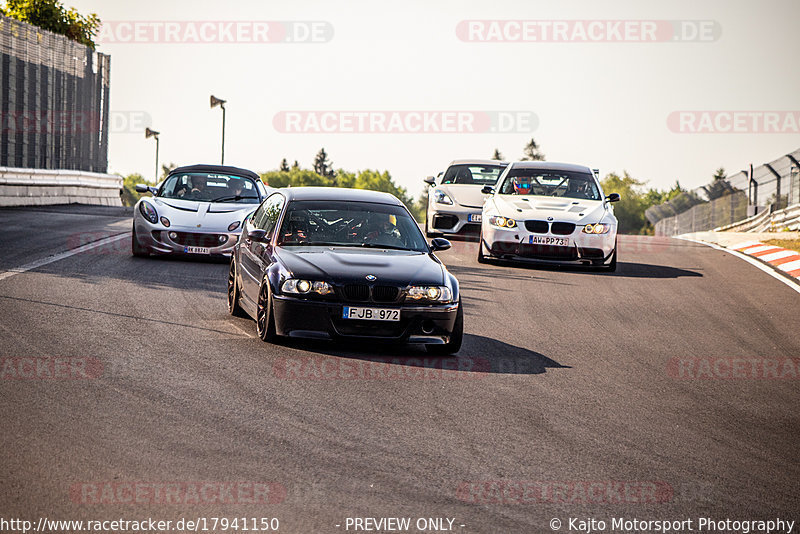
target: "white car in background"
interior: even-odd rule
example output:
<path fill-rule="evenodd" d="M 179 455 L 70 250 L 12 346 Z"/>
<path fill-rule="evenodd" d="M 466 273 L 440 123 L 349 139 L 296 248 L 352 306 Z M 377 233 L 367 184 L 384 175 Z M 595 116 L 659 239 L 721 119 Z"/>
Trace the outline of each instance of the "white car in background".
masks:
<path fill-rule="evenodd" d="M 478 233 L 480 229 L 482 208 L 486 195 L 480 191 L 486 186 L 493 186 L 508 163 L 495 160 L 456 160 L 451 162 L 446 171 L 437 178 L 430 176 L 423 180 L 429 185 L 425 232 L 428 237 L 437 237 L 445 234 L 450 235 L 462 233 Z"/>
<path fill-rule="evenodd" d="M 193 165 L 173 169 L 163 182 L 154 187 L 140 184 L 135 187 L 138 192 L 152 193 L 152 197 L 142 197 L 134 207 L 132 237 L 132 255 L 137 256 L 159 254 L 229 255 L 238 239 L 244 220 L 255 211 L 261 202 L 273 190 L 266 187 L 255 172 L 234 167 L 214 165 Z"/>
<path fill-rule="evenodd" d="M 531 260 L 562 263 L 577 263 L 597 266 L 615 272 L 617 261 L 617 232 L 618 224 L 611 204 L 621 199 L 615 192 L 605 197 L 596 175 L 590 168 L 578 165 L 546 162 L 514 162 L 507 167 L 495 187 L 484 187 L 484 193 L 491 194 L 484 205 L 478 256 L 478 262 L 483 263 L 492 258 Z"/>

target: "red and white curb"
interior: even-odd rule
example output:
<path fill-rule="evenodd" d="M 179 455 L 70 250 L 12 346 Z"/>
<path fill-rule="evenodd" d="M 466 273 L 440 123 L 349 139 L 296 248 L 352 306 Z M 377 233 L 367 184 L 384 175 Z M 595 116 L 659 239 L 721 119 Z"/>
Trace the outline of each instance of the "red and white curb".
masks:
<path fill-rule="evenodd" d="M 800 253 L 795 251 L 782 248 L 777 246 L 769 245 L 760 242 L 754 241 L 740 244 L 729 247 L 732 250 L 757 258 L 790 276 L 795 278 L 800 279 Z"/>

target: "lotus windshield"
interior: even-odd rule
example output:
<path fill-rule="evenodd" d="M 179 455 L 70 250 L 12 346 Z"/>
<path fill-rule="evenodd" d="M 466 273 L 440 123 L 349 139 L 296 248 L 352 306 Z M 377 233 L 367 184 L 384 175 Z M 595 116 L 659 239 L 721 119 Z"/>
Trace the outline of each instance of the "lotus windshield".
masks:
<path fill-rule="evenodd" d="M 256 204 L 260 202 L 259 190 L 252 179 L 236 176 L 212 173 L 195 172 L 170 175 L 159 190 L 158 196 L 164 198 L 208 202 L 245 203 Z"/>
<path fill-rule="evenodd" d="M 586 173 L 524 168 L 513 168 L 507 173 L 500 190 L 500 194 L 513 195 L 528 195 L 571 198 L 576 199 L 601 200 L 600 190 L 593 175 Z"/>
<path fill-rule="evenodd" d="M 279 244 L 283 246 L 338 246 L 411 250 L 422 252 L 428 252 L 427 244 L 416 222 L 403 207 L 386 204 L 377 204 L 362 202 L 336 201 L 295 201 L 288 208 L 281 227 Z"/>
<path fill-rule="evenodd" d="M 505 164 L 489 165 L 453 165 L 449 167 L 442 180 L 441 184 L 452 184 L 475 185 L 483 186 L 488 185 L 494 185 L 497 181 L 500 175 L 506 166 Z"/>

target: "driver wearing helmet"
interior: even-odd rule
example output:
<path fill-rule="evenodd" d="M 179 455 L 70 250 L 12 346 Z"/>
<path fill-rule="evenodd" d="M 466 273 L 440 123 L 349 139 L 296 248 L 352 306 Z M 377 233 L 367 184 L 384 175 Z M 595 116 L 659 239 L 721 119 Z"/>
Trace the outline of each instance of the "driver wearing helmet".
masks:
<path fill-rule="evenodd" d="M 532 181 L 531 177 L 527 176 L 518 176 L 513 178 L 513 184 L 514 190 L 517 195 L 530 195 L 532 192 Z"/>
<path fill-rule="evenodd" d="M 365 242 L 379 245 L 400 246 L 404 246 L 404 242 L 401 234 L 397 226 L 397 216 L 390 214 L 374 214 L 379 221 L 373 231 L 366 235 Z"/>
<path fill-rule="evenodd" d="M 588 188 L 588 181 L 580 179 L 570 179 L 567 186 L 567 190 L 564 195 L 565 197 L 586 199 L 590 198 L 587 192 Z"/>

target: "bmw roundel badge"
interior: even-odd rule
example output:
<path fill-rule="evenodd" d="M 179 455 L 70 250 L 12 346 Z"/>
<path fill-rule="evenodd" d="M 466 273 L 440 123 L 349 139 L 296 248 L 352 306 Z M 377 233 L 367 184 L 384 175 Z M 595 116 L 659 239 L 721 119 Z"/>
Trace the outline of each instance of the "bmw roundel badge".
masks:
<path fill-rule="evenodd" d="M 378 278 L 374 275 L 370 274 L 365 276 L 368 281 L 374 281 Z"/>

